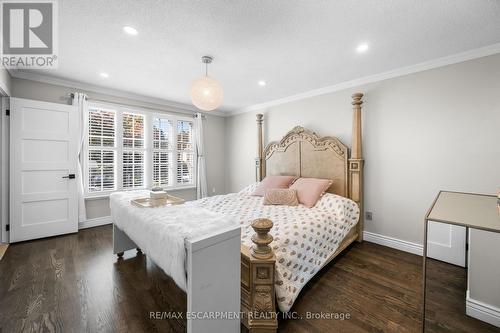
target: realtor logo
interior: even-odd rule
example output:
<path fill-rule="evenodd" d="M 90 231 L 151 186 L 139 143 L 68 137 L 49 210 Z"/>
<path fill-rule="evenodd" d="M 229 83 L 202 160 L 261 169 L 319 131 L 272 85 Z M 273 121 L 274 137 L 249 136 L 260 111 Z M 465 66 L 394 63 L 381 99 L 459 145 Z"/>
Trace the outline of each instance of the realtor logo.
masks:
<path fill-rule="evenodd" d="M 4 66 L 8 68 L 57 68 L 56 42 L 57 4 L 54 0 L 43 0 L 34 2 L 10 0 L 6 0 L 1 2 L 2 34 L 2 54 L 1 61 Z"/>

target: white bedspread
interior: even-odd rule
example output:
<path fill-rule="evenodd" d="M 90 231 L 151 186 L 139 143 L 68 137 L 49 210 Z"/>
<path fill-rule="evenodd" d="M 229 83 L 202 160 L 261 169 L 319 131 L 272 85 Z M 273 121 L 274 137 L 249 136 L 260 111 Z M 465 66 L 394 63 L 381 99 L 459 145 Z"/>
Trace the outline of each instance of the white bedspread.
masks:
<path fill-rule="evenodd" d="M 304 286 L 324 264 L 329 257 L 335 252 L 342 241 L 359 220 L 359 208 L 355 202 L 347 198 L 332 194 L 325 194 L 312 209 L 301 205 L 295 207 L 287 206 L 274 206 L 262 205 L 263 198 L 249 195 L 254 191 L 257 184 L 253 184 L 238 193 L 211 197 L 186 203 L 186 206 L 195 206 L 224 214 L 238 220 L 242 228 L 242 244 L 252 246 L 251 237 L 254 233 L 250 225 L 255 218 L 265 217 L 271 219 L 274 225 L 270 233 L 275 237 L 271 244 L 276 256 L 276 286 L 277 302 L 281 311 L 288 312 Z"/>
<path fill-rule="evenodd" d="M 142 208 L 134 206 L 130 203 L 130 199 L 149 196 L 149 191 L 134 191 L 132 192 L 120 192 L 111 194 L 110 201 L 111 213 L 115 224 L 123 231 L 160 267 L 171 277 L 180 288 L 186 291 L 187 282 L 185 265 L 186 259 L 185 240 L 209 234 L 221 229 L 237 225 L 235 218 L 202 208 L 188 209 L 183 205 L 151 208 Z"/>
<path fill-rule="evenodd" d="M 251 236 L 254 232 L 250 225 L 254 219 L 264 217 L 270 218 L 274 224 L 271 233 L 274 238 L 272 246 L 276 255 L 276 286 L 277 302 L 281 311 L 286 312 L 291 308 L 300 291 L 336 250 L 349 231 L 357 224 L 359 217 L 359 209 L 356 203 L 349 199 L 331 194 L 325 194 L 313 209 L 300 205 L 295 207 L 285 206 L 266 206 L 262 204 L 262 197 L 250 196 L 255 187 L 255 183 L 238 193 L 211 197 L 189 202 L 183 205 L 165 208 L 148 209 L 131 207 L 129 202 L 131 194 L 118 193 L 111 196 L 112 215 L 116 224 L 123 230 L 139 245 L 152 243 L 148 254 L 168 275 L 172 276 L 178 285 L 185 290 L 185 279 L 184 262 L 185 258 L 184 239 L 201 235 L 215 228 L 214 223 L 229 226 L 239 222 L 242 228 L 242 245 L 251 246 Z M 178 228 L 179 232 L 172 233 L 173 228 Z M 134 196 L 145 196 L 141 193 Z"/>

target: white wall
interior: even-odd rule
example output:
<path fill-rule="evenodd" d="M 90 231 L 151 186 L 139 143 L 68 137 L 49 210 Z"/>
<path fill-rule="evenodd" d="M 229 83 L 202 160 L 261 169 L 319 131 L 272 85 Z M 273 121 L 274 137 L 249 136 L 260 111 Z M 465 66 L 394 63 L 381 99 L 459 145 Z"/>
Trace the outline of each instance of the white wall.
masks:
<path fill-rule="evenodd" d="M 256 153 L 256 132 L 255 113 L 264 113 L 265 125 L 265 143 L 279 139 L 294 126 L 301 125 L 323 135 L 336 135 L 346 144 L 350 145 L 352 123 L 351 94 L 359 91 L 365 93 L 363 110 L 365 174 L 365 210 L 373 212 L 374 221 L 365 221 L 365 230 L 415 243 L 422 243 L 423 221 L 425 213 L 439 189 L 491 193 L 495 193 L 500 183 L 500 55 L 487 57 L 345 90 L 292 102 L 253 112 L 231 116 L 226 121 L 226 157 L 227 165 L 226 182 L 227 190 L 231 192 L 237 191 L 255 179 L 254 160 Z"/>
<path fill-rule="evenodd" d="M 81 91 L 87 93 L 90 98 L 102 100 L 122 104 L 128 104 L 150 108 L 157 108 L 162 109 L 161 105 L 153 104 L 135 100 L 88 91 L 17 78 L 12 78 L 11 82 L 12 88 L 12 96 L 14 97 L 66 104 L 70 103 L 68 94 L 75 91 Z M 224 174 L 225 170 L 224 161 L 224 135 L 225 119 L 221 117 L 215 116 L 207 115 L 204 121 L 204 131 L 206 150 L 207 178 L 209 195 L 220 194 L 225 192 Z M 109 204 L 109 200 L 105 198 L 103 199 L 90 199 L 86 200 L 87 218 L 90 219 L 102 217 L 110 215 Z M 171 193 L 187 200 L 191 200 L 196 199 L 196 189 L 185 189 Z"/>
<path fill-rule="evenodd" d="M 468 282 L 468 295 L 466 306 L 468 314 L 476 318 L 483 320 L 500 327 L 500 258 L 498 254 L 498 249 L 500 249 L 500 234 L 481 230 L 470 229 L 470 234 L 469 257 Z"/>

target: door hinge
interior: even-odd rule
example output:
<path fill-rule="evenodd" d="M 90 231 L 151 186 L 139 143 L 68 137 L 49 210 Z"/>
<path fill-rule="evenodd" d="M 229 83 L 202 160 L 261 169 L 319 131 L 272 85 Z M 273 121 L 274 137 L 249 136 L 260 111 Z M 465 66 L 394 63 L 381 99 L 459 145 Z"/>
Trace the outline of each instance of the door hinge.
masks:
<path fill-rule="evenodd" d="M 466 246 L 466 251 L 469 251 L 469 245 L 467 242 L 466 244 L 465 248 Z"/>
<path fill-rule="evenodd" d="M 6 116 L 10 116 L 10 109 L 6 109 Z"/>
<path fill-rule="evenodd" d="M 10 224 L 6 224 L 6 229 L 5 227 L 6 231 L 10 231 Z"/>

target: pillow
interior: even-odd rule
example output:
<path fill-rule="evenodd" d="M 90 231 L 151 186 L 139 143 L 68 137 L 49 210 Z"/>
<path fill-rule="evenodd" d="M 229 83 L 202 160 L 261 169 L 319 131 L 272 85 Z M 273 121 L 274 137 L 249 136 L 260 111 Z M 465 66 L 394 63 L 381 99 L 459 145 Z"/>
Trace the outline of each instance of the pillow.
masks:
<path fill-rule="evenodd" d="M 263 205 L 279 205 L 294 206 L 298 206 L 298 201 L 297 194 L 296 190 L 290 189 L 269 189 L 265 192 L 264 201 Z"/>
<path fill-rule="evenodd" d="M 254 183 L 253 183 L 247 186 L 240 191 L 239 190 L 238 194 L 242 194 L 251 195 L 255 190 L 259 184 L 258 182 Z"/>
<path fill-rule="evenodd" d="M 302 204 L 309 208 L 314 207 L 317 202 L 320 198 L 331 185 L 332 181 L 327 179 L 309 178 L 298 178 L 289 189 L 295 189 L 297 192 L 298 201 Z"/>
<path fill-rule="evenodd" d="M 267 176 L 261 181 L 252 195 L 257 196 L 264 196 L 267 189 L 271 189 L 282 188 L 289 188 L 292 183 L 298 178 L 294 176 Z"/>

